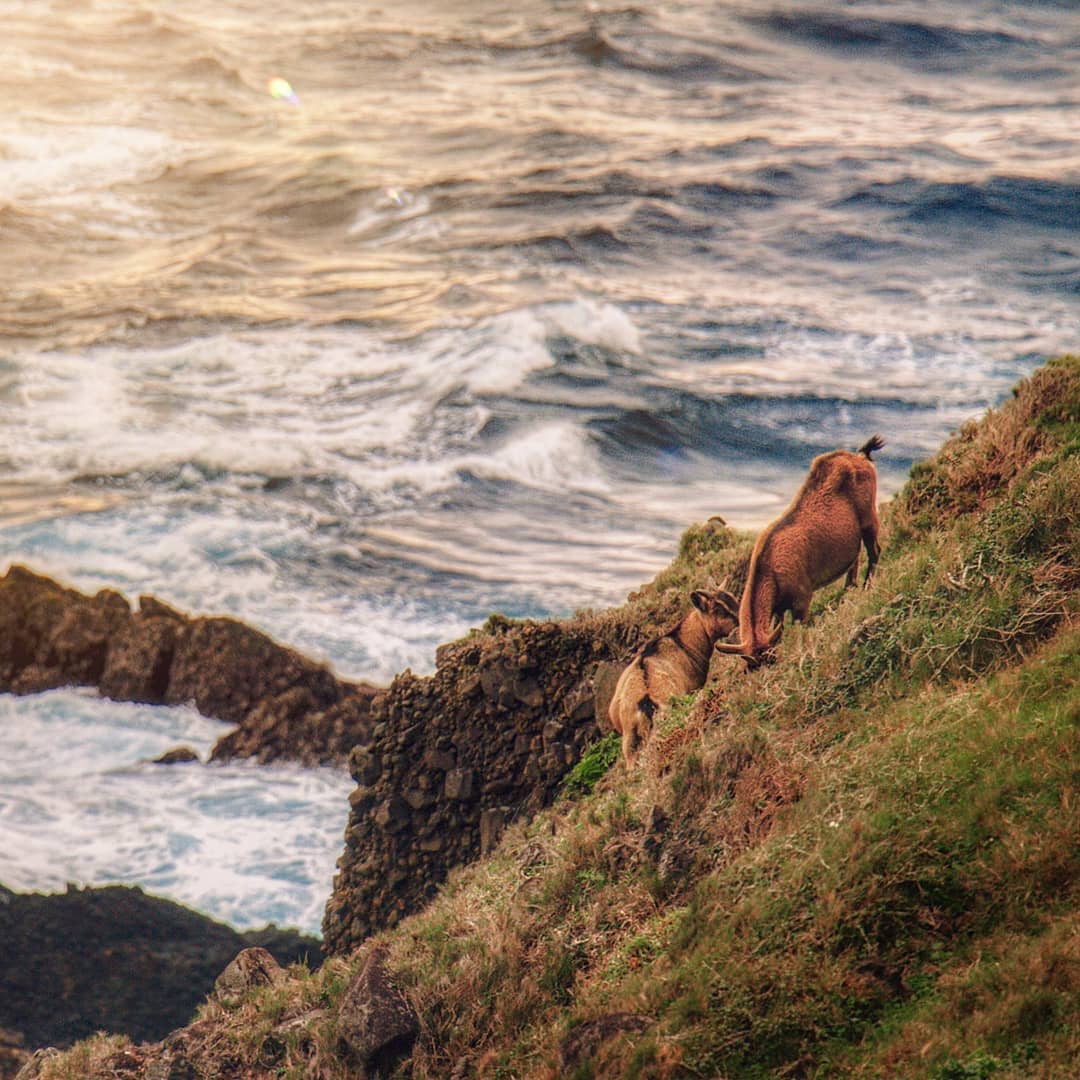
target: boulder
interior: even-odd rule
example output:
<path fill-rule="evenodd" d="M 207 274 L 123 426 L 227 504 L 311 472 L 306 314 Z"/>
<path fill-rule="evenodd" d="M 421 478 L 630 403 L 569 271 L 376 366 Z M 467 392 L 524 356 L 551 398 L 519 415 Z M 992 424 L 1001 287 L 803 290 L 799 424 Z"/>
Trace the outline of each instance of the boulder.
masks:
<path fill-rule="evenodd" d="M 167 751 L 153 761 L 153 763 L 167 765 L 195 762 L 200 760 L 198 753 L 188 746 L 178 746 Z"/>
<path fill-rule="evenodd" d="M 140 597 L 140 609 L 124 626 L 120 627 L 110 642 L 98 688 L 103 695 L 119 700 L 161 704 L 165 699 L 177 640 L 187 620 L 164 605 L 148 597 Z"/>
<path fill-rule="evenodd" d="M 348 988 L 339 1005 L 338 1029 L 343 1048 L 350 1058 L 361 1066 L 365 1076 L 389 1076 L 397 1063 L 410 1054 L 419 1032 L 419 1020 L 414 1010 L 394 984 L 387 966 L 388 948 L 378 944 L 369 954 L 362 968 Z"/>
<path fill-rule="evenodd" d="M 618 1036 L 633 1037 L 655 1022 L 652 1018 L 640 1014 L 628 1013 L 615 1013 L 602 1016 L 575 1026 L 562 1041 L 560 1048 L 560 1065 L 564 1075 L 574 1072 L 584 1065 L 594 1062 L 605 1043 Z"/>
<path fill-rule="evenodd" d="M 228 964 L 215 981 L 214 988 L 215 996 L 224 1004 L 234 1003 L 242 999 L 254 988 L 279 982 L 284 976 L 284 972 L 270 952 L 261 947 L 250 947 L 242 951 Z"/>
<path fill-rule="evenodd" d="M 110 637 L 131 617 L 127 601 L 115 591 L 104 590 L 90 598 L 20 566 L 13 566 L 0 581 L 0 689 L 21 693 L 31 693 L 66 685 L 96 685 L 104 668 Z"/>
<path fill-rule="evenodd" d="M 204 714 L 239 726 L 215 744 L 212 760 L 253 757 L 262 762 L 289 760 L 311 765 L 344 763 L 353 748 L 370 740 L 372 701 L 380 691 L 372 685 L 341 682 L 325 667 L 238 621 L 223 617 L 188 618 L 152 596 L 140 596 L 138 610 L 133 614 L 125 597 L 108 589 L 89 597 L 18 565 L 0 577 L 0 692 L 33 693 L 65 686 L 95 686 L 105 697 L 154 704 L 192 703 Z"/>

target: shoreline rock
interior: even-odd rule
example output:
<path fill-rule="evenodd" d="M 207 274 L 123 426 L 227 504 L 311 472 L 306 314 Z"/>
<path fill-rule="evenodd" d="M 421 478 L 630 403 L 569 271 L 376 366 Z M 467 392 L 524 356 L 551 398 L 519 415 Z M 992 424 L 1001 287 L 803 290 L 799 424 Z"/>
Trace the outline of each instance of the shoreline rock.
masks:
<path fill-rule="evenodd" d="M 341 681 L 328 669 L 238 620 L 226 617 L 189 617 L 151 596 L 141 596 L 136 611 L 120 593 L 105 589 L 90 597 L 18 564 L 0 578 L 0 692 L 27 694 L 69 686 L 91 686 L 113 700 L 155 704 L 192 703 L 203 714 L 237 726 L 215 743 L 210 760 L 251 757 L 263 763 L 286 760 L 308 765 L 344 764 L 351 749 L 369 739 L 371 702 L 380 690 L 370 684 Z"/>
<path fill-rule="evenodd" d="M 213 991 L 215 980 L 242 950 L 258 947 L 280 964 L 303 963 L 316 968 L 322 959 L 318 939 L 273 926 L 241 933 L 179 904 L 143 893 L 138 887 L 69 888 L 65 894 L 14 893 L 0 885 L 0 939 L 5 943 L 0 962 L 0 1025 L 12 1050 L 69 1045 L 102 1029 L 128 1035 L 135 1041 L 156 1041 L 190 1020 L 199 1004 Z"/>

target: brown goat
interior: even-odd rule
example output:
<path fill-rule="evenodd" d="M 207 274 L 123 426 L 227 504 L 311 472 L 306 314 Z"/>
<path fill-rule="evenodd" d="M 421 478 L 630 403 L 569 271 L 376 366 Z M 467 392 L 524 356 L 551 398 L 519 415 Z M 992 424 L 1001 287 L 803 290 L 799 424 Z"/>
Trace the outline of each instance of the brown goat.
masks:
<path fill-rule="evenodd" d="M 864 584 L 870 579 L 879 556 L 876 472 L 870 455 L 885 444 L 876 434 L 855 453 L 839 450 L 818 456 L 811 464 L 809 474 L 786 513 L 761 533 L 753 551 L 739 610 L 740 642 L 715 646 L 719 652 L 741 654 L 751 670 L 773 659 L 773 650 L 780 637 L 785 613 L 791 610 L 794 620 L 806 620 L 813 592 L 847 572 L 846 588 L 856 581 L 860 545 L 865 546 L 868 562 Z"/>
<path fill-rule="evenodd" d="M 675 627 L 649 642 L 636 654 L 619 678 L 609 709 L 609 718 L 614 729 L 622 735 L 623 755 L 629 762 L 652 729 L 654 717 L 673 695 L 683 695 L 700 688 L 705 683 L 715 642 L 732 632 L 738 624 L 738 600 L 721 587 L 711 592 L 695 591 L 690 595 L 694 608 Z"/>

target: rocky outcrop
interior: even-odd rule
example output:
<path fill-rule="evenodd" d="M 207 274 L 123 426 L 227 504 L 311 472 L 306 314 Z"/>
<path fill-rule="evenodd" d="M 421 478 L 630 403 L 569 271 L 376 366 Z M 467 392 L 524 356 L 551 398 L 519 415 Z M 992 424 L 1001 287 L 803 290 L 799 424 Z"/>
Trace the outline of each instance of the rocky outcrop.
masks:
<path fill-rule="evenodd" d="M 146 595 L 133 612 L 124 596 L 107 589 L 89 597 L 18 565 L 0 579 L 0 691 L 31 693 L 63 686 L 95 686 L 104 695 L 117 700 L 161 704 L 194 703 L 200 712 L 238 726 L 215 745 L 211 758 L 253 757 L 264 762 L 286 759 L 309 764 L 344 763 L 351 748 L 368 739 L 370 705 L 377 688 L 338 680 L 328 669 L 237 620 L 223 617 L 189 617 Z"/>
<path fill-rule="evenodd" d="M 593 677 L 599 665 L 623 650 L 586 619 L 560 623 L 495 621 L 493 631 L 476 634 L 438 650 L 436 674 L 424 678 L 405 672 L 374 702 L 372 742 L 351 752 L 350 768 L 359 785 L 350 797 L 351 811 L 334 891 L 323 919 L 325 946 L 330 953 L 344 953 L 360 944 L 372 931 L 394 924 L 404 915 L 419 909 L 453 868 L 492 848 L 507 822 L 524 813 L 533 813 L 553 799 L 565 774 L 599 732 L 597 717 L 606 713 L 606 699 L 598 706 Z"/>
<path fill-rule="evenodd" d="M 137 888 L 113 886 L 95 889 L 73 889 L 58 895 L 19 894 L 0 889 L 0 1028 L 19 1033 L 27 1046 L 67 1045 L 102 1029 L 130 1035 L 135 1040 L 157 1040 L 189 1019 L 235 956 L 252 945 L 265 945 L 271 963 L 318 962 L 319 940 L 276 928 L 245 935 L 172 902 L 146 895 Z"/>

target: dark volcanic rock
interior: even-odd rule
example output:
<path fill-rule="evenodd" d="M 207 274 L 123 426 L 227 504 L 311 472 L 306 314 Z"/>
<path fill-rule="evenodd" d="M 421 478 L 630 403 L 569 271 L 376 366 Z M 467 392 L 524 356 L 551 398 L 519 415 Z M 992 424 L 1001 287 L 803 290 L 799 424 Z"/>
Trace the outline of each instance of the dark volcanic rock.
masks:
<path fill-rule="evenodd" d="M 339 1006 L 338 1019 L 339 1036 L 348 1053 L 364 1070 L 364 1075 L 389 1076 L 398 1061 L 410 1053 L 419 1033 L 418 1017 L 403 995 L 394 985 L 386 964 L 388 949 L 384 946 L 377 946 L 372 950 L 363 967 L 347 990 Z"/>
<path fill-rule="evenodd" d="M 477 634 L 438 650 L 439 669 L 430 678 L 404 673 L 371 702 L 371 744 L 353 750 L 349 765 L 359 785 L 351 797 L 345 849 L 323 923 L 327 951 L 340 955 L 360 945 L 370 933 L 393 924 L 425 903 L 453 867 L 494 849 L 505 825 L 517 816 L 535 812 L 554 798 L 563 776 L 597 734 L 592 676 L 598 664 L 611 659 L 615 646 L 597 636 L 587 622 L 504 622 L 495 633 Z"/>
<path fill-rule="evenodd" d="M 110 636 L 131 616 L 128 604 L 119 594 L 105 589 L 92 598 L 66 588 L 21 566 L 13 566 L 0 581 L 0 689 L 23 693 L 31 693 L 66 685 L 96 685 L 104 668 Z"/>
<path fill-rule="evenodd" d="M 181 746 L 169 750 L 155 759 L 153 763 L 166 765 L 181 764 L 200 761 L 198 753 L 191 748 L 186 746 Z"/>
<path fill-rule="evenodd" d="M 176 643 L 186 621 L 184 617 L 149 597 L 140 597 L 140 608 L 112 638 L 99 684 L 100 693 L 113 699 L 160 704 L 165 700 Z"/>
<path fill-rule="evenodd" d="M 253 944 L 267 944 L 279 963 L 307 962 L 318 957 L 319 941 L 296 933 L 277 930 L 246 936 L 175 903 L 145 895 L 138 888 L 113 887 L 77 890 L 53 896 L 0 892 L 0 1027 L 20 1032 L 28 1046 L 67 1045 L 100 1029 L 127 1034 L 137 1041 L 157 1040 L 187 1021 L 214 985 L 215 979 L 238 953 Z"/>
<path fill-rule="evenodd" d="M 269 951 L 257 946 L 244 949 L 232 960 L 215 980 L 214 991 L 219 1000 L 225 1003 L 241 999 L 252 989 L 280 981 L 284 976 L 284 971 Z"/>
<path fill-rule="evenodd" d="M 123 596 L 106 589 L 91 598 L 17 565 L 0 579 L 0 691 L 30 693 L 65 686 L 96 686 L 103 695 L 119 700 L 153 703 L 194 703 L 203 714 L 239 725 L 214 746 L 213 760 L 252 756 L 261 761 L 292 760 L 308 764 L 344 763 L 353 748 L 369 739 L 371 701 L 378 691 L 374 686 L 339 681 L 329 670 L 245 624 L 229 618 L 189 618 L 152 597 L 140 596 L 139 610 L 133 613 Z"/>
<path fill-rule="evenodd" d="M 352 749 L 368 742 L 371 730 L 371 704 L 379 689 L 367 684 L 340 684 L 341 699 L 323 710 L 306 687 L 295 687 L 261 702 L 247 714 L 237 728 L 217 741 L 211 753 L 211 760 L 226 760 L 238 757 L 256 757 L 259 761 L 292 760 L 312 765 L 344 762 Z"/>
<path fill-rule="evenodd" d="M 278 644 L 266 635 L 230 617 L 195 618 L 185 626 L 177 643 L 165 699 L 169 704 L 193 701 L 201 713 L 235 723 L 241 723 L 252 709 L 286 691 L 304 689 L 309 693 L 311 706 L 325 708 L 341 699 L 341 686 L 327 669 Z"/>

